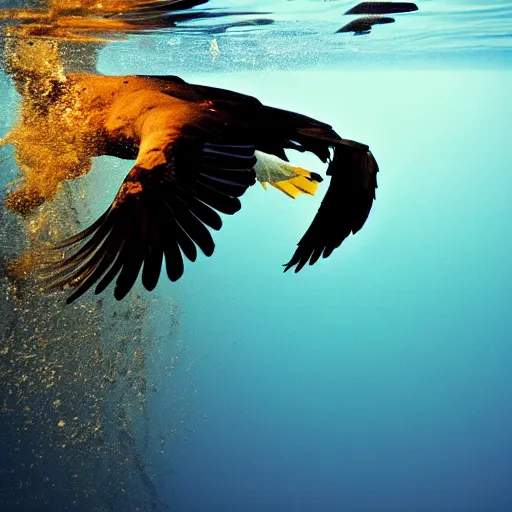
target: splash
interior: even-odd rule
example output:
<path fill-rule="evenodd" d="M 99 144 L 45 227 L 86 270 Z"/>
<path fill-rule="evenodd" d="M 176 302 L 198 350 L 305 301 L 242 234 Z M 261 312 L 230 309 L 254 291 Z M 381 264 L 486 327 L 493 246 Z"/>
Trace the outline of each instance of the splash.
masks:
<path fill-rule="evenodd" d="M 38 283 L 30 277 L 35 263 L 33 248 L 75 232 L 89 213 L 83 199 L 89 192 L 86 182 L 66 181 L 88 172 L 90 166 L 89 143 L 75 128 L 83 106 L 66 74 L 76 61 L 69 57 L 69 48 L 60 40 L 45 36 L 25 36 L 26 27 L 19 31 L 8 26 L 3 42 L 2 68 L 9 76 L 21 100 L 19 119 L 2 141 L 2 145 L 15 143 L 16 168 L 21 174 L 16 180 L 8 159 L 3 159 L 1 165 L 2 177 L 13 180 L 7 186 L 9 207 L 25 216 L 0 215 L 0 260 L 3 270 L 0 274 L 0 310 L 3 320 L 0 342 L 0 416 L 3 448 L 0 458 L 0 508 L 7 510 L 31 510 L 52 507 L 69 510 L 168 510 L 158 498 L 147 461 L 161 451 L 161 440 L 167 438 L 170 430 L 150 425 L 149 409 L 163 383 L 149 378 L 149 366 L 157 367 L 151 355 L 165 350 L 158 344 L 173 345 L 179 321 L 171 316 L 168 331 L 157 334 L 147 320 L 149 304 L 134 293 L 127 302 L 115 308 L 106 300 L 85 300 L 77 307 L 62 309 L 60 295 L 41 294 Z M 95 44 L 81 52 L 95 66 Z M 54 199 L 41 205 L 41 197 Z M 38 23 L 45 20 L 38 10 Z"/>

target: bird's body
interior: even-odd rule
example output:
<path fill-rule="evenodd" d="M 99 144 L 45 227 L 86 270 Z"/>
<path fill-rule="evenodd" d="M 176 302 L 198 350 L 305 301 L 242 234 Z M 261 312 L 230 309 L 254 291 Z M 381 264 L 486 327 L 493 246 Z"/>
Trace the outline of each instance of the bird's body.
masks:
<path fill-rule="evenodd" d="M 135 164 L 123 183 L 111 207 L 90 228 L 58 245 L 63 258 L 48 267 L 45 273 L 52 287 L 70 285 L 76 289 L 68 300 L 73 300 L 95 284 L 97 294 L 116 278 L 115 296 L 120 299 L 129 291 L 142 267 L 142 282 L 149 291 L 156 286 L 164 258 L 169 278 L 176 281 L 183 273 L 183 256 L 193 261 L 199 248 L 207 255 L 213 254 L 214 244 L 208 228 L 219 229 L 223 223 L 217 212 L 233 215 L 240 207 L 239 197 L 258 179 L 263 184 L 269 182 L 293 198 L 300 192 L 313 194 L 321 177 L 287 163 L 285 148 L 312 152 L 324 162 L 330 161 L 328 172 L 331 176 L 331 184 L 318 213 L 287 268 L 297 265 L 297 271 L 307 262 L 313 263 L 322 255 L 327 256 L 351 232 L 357 231 L 367 218 L 374 196 L 377 166 L 367 146 L 340 138 L 328 125 L 302 115 L 262 105 L 257 99 L 230 91 L 186 83 L 178 77 L 116 76 L 70 74 L 54 81 L 45 99 L 34 99 L 23 106 L 21 120 L 3 143 L 14 143 L 18 162 L 25 173 L 25 184 L 7 197 L 7 205 L 13 212 L 28 213 L 43 202 L 53 198 L 63 180 L 77 177 L 88 172 L 93 156 L 108 155 L 135 160 Z M 35 156 L 33 148 L 38 148 L 46 157 Z"/>

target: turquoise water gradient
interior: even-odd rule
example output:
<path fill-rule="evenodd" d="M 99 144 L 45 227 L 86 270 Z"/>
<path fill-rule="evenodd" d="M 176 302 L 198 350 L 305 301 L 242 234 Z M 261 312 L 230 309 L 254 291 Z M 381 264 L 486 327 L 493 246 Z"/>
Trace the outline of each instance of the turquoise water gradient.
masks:
<path fill-rule="evenodd" d="M 504 512 L 512 510 L 511 476 L 512 384 L 510 369 L 512 358 L 511 298 L 512 138 L 510 131 L 512 76 L 511 71 L 416 71 L 378 71 L 303 73 L 263 73 L 183 78 L 257 95 L 265 103 L 299 111 L 331 123 L 340 135 L 369 143 L 380 165 L 378 197 L 366 226 L 330 257 L 296 275 L 281 270 L 314 215 L 327 182 L 316 198 L 300 197 L 294 201 L 275 190 L 265 191 L 258 185 L 243 198 L 243 207 L 215 236 L 217 247 L 214 257 L 187 265 L 184 277 L 177 284 L 161 283 L 158 293 L 179 299 L 183 311 L 181 334 L 195 354 L 181 364 L 193 366 L 194 389 L 188 391 L 193 409 L 186 439 L 175 439 L 166 449 L 174 474 L 161 473 L 156 482 L 174 511 L 207 511 L 471 511 Z M 293 160 L 320 172 L 324 166 L 299 155 Z"/>
<path fill-rule="evenodd" d="M 96 327 L 104 326 L 91 364 L 89 352 L 56 345 L 68 337 L 71 317 L 82 323 L 89 301 L 76 302 L 77 314 L 43 313 L 38 298 L 28 297 L 37 316 L 31 320 L 10 285 L 4 303 L 6 333 L 13 333 L 3 350 L 7 400 L 0 390 L 5 436 L 0 441 L 0 512 L 72 510 L 82 512 L 146 510 L 180 512 L 512 512 L 512 2 L 508 0 L 417 0 L 419 11 L 393 15 L 395 23 L 375 26 L 367 36 L 336 32 L 356 17 L 343 14 L 358 2 L 351 0 L 215 0 L 196 6 L 192 18 L 172 24 L 163 0 L 153 13 L 135 6 L 139 29 L 94 44 L 100 74 L 177 75 L 188 81 L 253 95 L 268 105 L 299 112 L 331 124 L 341 136 L 369 144 L 379 164 L 377 199 L 364 228 L 328 257 L 296 274 L 282 271 L 315 215 L 330 181 L 321 183 L 317 196 L 291 199 L 270 186 L 267 192 L 257 183 L 242 198 L 242 211 L 224 218 L 224 227 L 213 235 L 217 247 L 213 256 L 186 263 L 184 277 L 170 284 L 164 272 L 155 292 L 144 291 L 140 281 L 122 306 L 112 302 L 112 284 L 98 299 L 102 316 L 92 315 Z M 99 217 L 113 200 L 134 161 L 95 157 L 92 172 L 71 183 L 74 206 L 84 227 Z M 4 136 L 18 115 L 19 97 L 10 78 L 0 72 L 0 135 Z M 58 36 L 68 69 L 93 67 L 92 47 L 75 54 L 63 27 Z M 16 178 L 17 168 L 12 145 L 0 150 L 0 189 Z M 326 166 L 312 156 L 289 152 L 292 163 L 325 175 Z M 48 3 L 32 0 L 0 0 L 1 8 Z M 21 326 L 13 324 L 15 311 L 27 325 L 22 341 L 16 338 Z M 77 354 L 72 368 L 45 355 L 62 353 L 68 361 Z M 20 249 L 19 242 L 5 236 L 4 254 Z M 14 20 L 5 18 L 0 24 L 10 38 L 15 33 Z M 25 367 L 24 359 L 35 355 L 39 340 L 41 359 Z M 127 343 L 131 307 L 136 319 L 131 340 Z M 2 224 L 8 230 L 19 222 L 7 213 Z M 166 27 L 155 31 L 142 20 L 166 23 Z M 44 320 L 55 341 L 33 322 Z M 76 392 L 85 374 L 89 380 L 82 396 Z"/>

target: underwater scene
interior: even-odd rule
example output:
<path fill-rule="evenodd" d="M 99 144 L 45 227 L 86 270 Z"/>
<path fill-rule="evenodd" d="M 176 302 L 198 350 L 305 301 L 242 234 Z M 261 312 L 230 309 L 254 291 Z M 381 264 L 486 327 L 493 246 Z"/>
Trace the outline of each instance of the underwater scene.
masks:
<path fill-rule="evenodd" d="M 512 216 L 512 3 L 507 0 L 418 0 L 414 2 L 329 0 L 0 0 L 0 511 L 347 512 L 512 512 L 512 283 L 510 227 Z"/>

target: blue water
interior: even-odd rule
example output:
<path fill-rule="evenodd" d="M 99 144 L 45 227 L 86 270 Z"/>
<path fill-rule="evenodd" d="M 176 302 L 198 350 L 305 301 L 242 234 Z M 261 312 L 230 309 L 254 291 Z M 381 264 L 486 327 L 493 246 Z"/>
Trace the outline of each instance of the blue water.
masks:
<path fill-rule="evenodd" d="M 249 74 L 232 77 L 210 77 L 209 82 L 258 95 L 267 102 L 328 120 L 341 133 L 369 143 L 380 164 L 378 198 L 365 228 L 327 259 L 297 275 L 282 274 L 280 264 L 286 261 L 317 208 L 321 196 L 291 200 L 274 191 L 252 190 L 244 199 L 243 210 L 224 224 L 214 257 L 188 266 L 182 281 L 172 286 L 165 283 L 158 292 L 178 297 L 183 309 L 181 333 L 193 349 L 195 419 L 187 436 L 167 447 L 176 473 L 157 480 L 176 511 L 273 511 L 512 511 L 510 430 L 512 425 L 510 361 L 512 357 L 510 315 L 511 286 L 509 222 L 512 214 L 511 139 L 507 126 L 512 113 L 510 71 L 425 71 L 419 70 L 397 71 Z"/>
<path fill-rule="evenodd" d="M 178 74 L 187 81 L 222 87 L 256 96 L 266 104 L 302 113 L 330 123 L 341 136 L 368 143 L 379 164 L 377 199 L 362 231 L 346 240 L 330 257 L 296 274 L 281 272 L 318 208 L 328 182 L 322 184 L 316 197 L 289 198 L 275 190 L 264 191 L 258 183 L 242 197 L 243 210 L 224 220 L 224 228 L 215 234 L 216 254 L 186 265 L 184 277 L 173 285 L 162 278 L 153 297 L 162 304 L 179 303 L 179 344 L 160 347 L 158 357 L 172 359 L 174 374 L 164 373 L 161 361 L 148 370 L 153 380 L 166 383 L 150 408 L 154 429 L 173 429 L 160 453 L 148 448 L 147 464 L 161 499 L 177 512 L 439 512 L 508 512 L 512 510 L 512 378 L 509 370 L 512 359 L 512 286 L 510 222 L 512 215 L 512 137 L 510 132 L 512 77 L 512 12 L 510 2 L 418 1 L 419 12 L 397 16 L 394 25 L 374 27 L 370 35 L 333 34 L 345 21 L 342 13 L 356 2 L 336 1 L 269 2 L 211 2 L 213 7 L 274 11 L 274 25 L 201 34 L 181 30 L 133 36 L 126 41 L 105 46 L 99 54 L 99 71 L 109 74 L 133 73 Z M 90 179 L 95 186 L 92 219 L 109 204 L 130 164 L 118 163 L 111 175 L 112 159 L 98 159 Z M 163 332 L 175 310 L 156 308 L 148 316 L 155 329 Z M 293 163 L 323 174 L 326 168 L 314 158 L 290 152 Z M 232 22 L 236 18 L 190 22 L 187 27 Z"/>
<path fill-rule="evenodd" d="M 361 16 L 344 14 L 359 2 L 348 0 L 245 0 L 212 0 L 203 7 L 217 13 L 252 12 L 252 15 L 233 15 L 179 22 L 175 28 L 158 30 L 151 38 L 146 34 L 130 37 L 121 43 L 109 45 L 99 58 L 105 66 L 114 63 L 119 73 L 132 73 L 134 68 L 145 70 L 172 68 L 174 73 L 193 72 L 199 69 L 219 73 L 248 70 L 260 71 L 264 69 L 293 71 L 300 69 L 311 71 L 353 66 L 357 69 L 365 65 L 388 68 L 392 66 L 410 68 L 418 65 L 452 69 L 470 67 L 510 67 L 512 48 L 512 4 L 507 0 L 417 0 L 418 11 L 391 15 L 395 21 L 391 24 L 374 26 L 370 34 L 357 36 L 352 33 L 336 33 L 338 29 Z M 227 25 L 261 19 L 273 21 L 272 25 L 231 27 Z M 212 48 L 213 40 L 218 48 Z M 193 10 L 202 11 L 200 6 Z"/>

